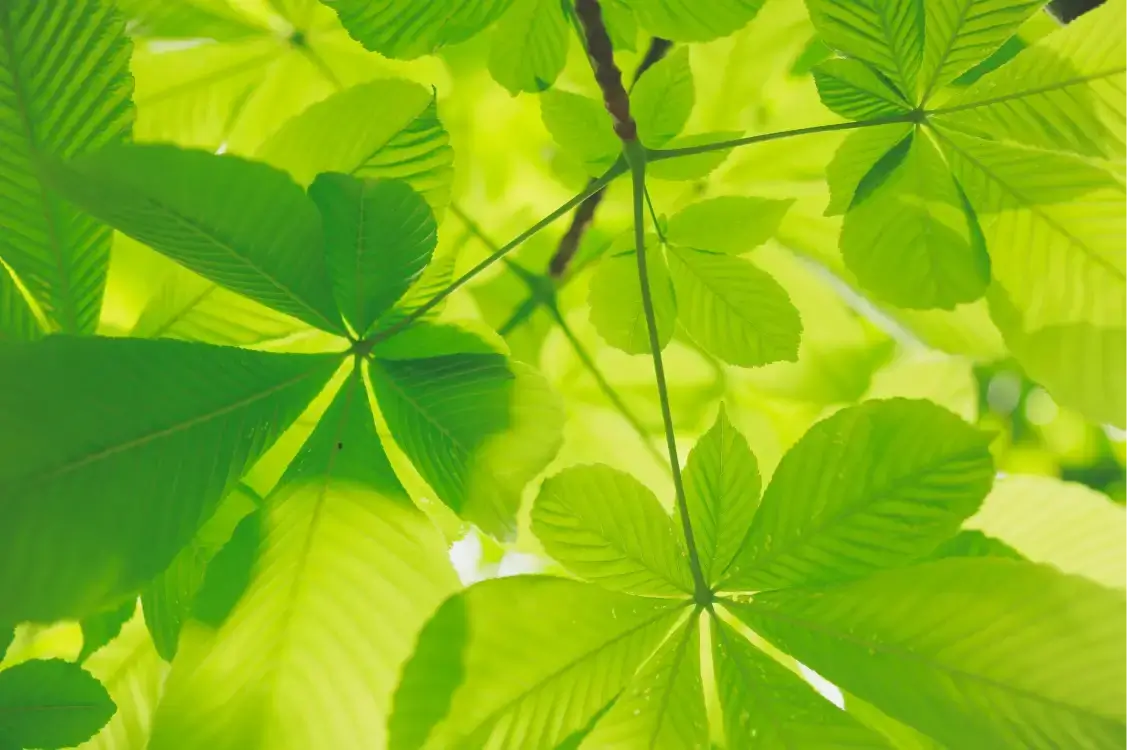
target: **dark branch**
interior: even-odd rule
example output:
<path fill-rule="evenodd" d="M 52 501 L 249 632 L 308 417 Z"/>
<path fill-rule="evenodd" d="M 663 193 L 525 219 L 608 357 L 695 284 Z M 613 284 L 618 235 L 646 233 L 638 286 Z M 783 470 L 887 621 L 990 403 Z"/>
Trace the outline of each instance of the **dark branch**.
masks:
<path fill-rule="evenodd" d="M 613 47 L 603 19 L 598 0 L 576 0 L 575 9 L 586 40 L 586 50 L 596 80 L 603 95 L 604 105 L 612 117 L 615 133 L 624 141 L 635 141 L 637 137 L 637 128 L 630 112 L 629 97 L 622 83 L 621 74 L 613 58 Z"/>

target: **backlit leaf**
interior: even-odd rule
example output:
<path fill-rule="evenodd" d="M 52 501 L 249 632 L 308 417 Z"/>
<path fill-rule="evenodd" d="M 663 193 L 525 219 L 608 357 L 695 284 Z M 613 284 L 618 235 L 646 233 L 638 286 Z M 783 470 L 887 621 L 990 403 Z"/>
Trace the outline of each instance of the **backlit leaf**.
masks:
<path fill-rule="evenodd" d="M 535 93 L 548 89 L 562 71 L 566 60 L 569 37 L 569 27 L 561 0 L 513 0 L 512 5 L 498 23 L 493 33 L 488 65 L 492 77 L 514 95 L 522 91 Z"/>
<path fill-rule="evenodd" d="M 321 0 L 339 15 L 341 22 L 351 35 L 366 47 L 387 57 L 409 59 L 436 52 L 441 47 L 467 40 L 487 27 L 501 16 L 511 4 L 512 0 L 375 0 Z"/>
<path fill-rule="evenodd" d="M 887 84 L 870 68 L 859 60 L 844 58 L 833 58 L 817 64 L 812 70 L 821 100 L 829 109 L 845 118 L 856 120 L 864 120 L 908 111 L 910 107 L 901 95 Z"/>
<path fill-rule="evenodd" d="M 76 664 L 57 659 L 28 661 L 0 672 L 0 742 L 7 747 L 41 748 L 49 750 L 77 745 L 95 734 L 110 720 L 116 709 L 105 688 L 92 676 Z"/>
<path fill-rule="evenodd" d="M 751 251 L 772 237 L 793 201 L 788 200 L 735 196 L 720 196 L 691 204 L 673 215 L 669 220 L 666 237 L 671 244 L 702 250 L 738 255 Z"/>
<path fill-rule="evenodd" d="M 695 96 L 687 48 L 681 48 L 650 67 L 637 82 L 630 94 L 631 112 L 637 122 L 638 138 L 646 147 L 659 148 L 681 132 L 691 113 Z"/>

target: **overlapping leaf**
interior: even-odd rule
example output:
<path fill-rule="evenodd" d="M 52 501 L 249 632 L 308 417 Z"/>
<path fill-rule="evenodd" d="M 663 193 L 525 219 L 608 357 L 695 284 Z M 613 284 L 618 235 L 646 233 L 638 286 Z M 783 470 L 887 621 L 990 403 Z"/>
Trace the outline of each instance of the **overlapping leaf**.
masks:
<path fill-rule="evenodd" d="M 388 57 L 409 59 L 432 53 L 444 46 L 464 41 L 482 31 L 501 16 L 511 4 L 513 0 L 435 0 L 431 2 L 419 3 L 414 0 L 384 0 L 374 3 L 363 0 L 322 0 L 340 16 L 341 22 L 351 35 L 367 48 Z"/>
<path fill-rule="evenodd" d="M 570 29 L 563 4 L 556 0 L 514 0 L 493 31 L 488 65 L 492 77 L 514 95 L 520 92 L 539 92 L 545 90 L 556 80 L 566 62 Z"/>
<path fill-rule="evenodd" d="M 7 747 L 43 748 L 49 750 L 77 745 L 94 735 L 110 720 L 116 709 L 105 689 L 96 679 L 78 665 L 58 659 L 36 660 L 25 662 L 0 672 L 0 741 Z"/>

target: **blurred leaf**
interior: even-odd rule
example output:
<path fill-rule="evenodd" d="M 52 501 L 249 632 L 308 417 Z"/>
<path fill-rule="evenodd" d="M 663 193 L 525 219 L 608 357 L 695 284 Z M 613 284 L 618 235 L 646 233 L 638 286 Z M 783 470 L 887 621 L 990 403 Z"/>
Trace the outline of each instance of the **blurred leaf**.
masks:
<path fill-rule="evenodd" d="M 731 34 L 754 18 L 765 0 L 710 0 L 706 13 L 696 4 L 696 0 L 630 0 L 630 5 L 638 16 L 640 24 L 653 35 L 681 42 L 706 41 Z"/>
<path fill-rule="evenodd" d="M 538 93 L 550 87 L 564 68 L 569 44 L 569 27 L 562 0 L 515 0 L 493 30 L 488 66 L 493 78 L 515 96 L 521 92 Z"/>
<path fill-rule="evenodd" d="M 79 663 L 86 661 L 89 657 L 118 636 L 123 626 L 133 615 L 137 608 L 137 600 L 131 597 L 126 602 L 115 608 L 96 613 L 82 620 L 81 625 L 83 637 L 82 649 L 77 659 Z"/>
<path fill-rule="evenodd" d="M 114 715 L 116 708 L 105 688 L 92 676 L 76 664 L 57 659 L 28 661 L 0 672 L 0 741 L 7 747 L 41 748 L 49 750 L 77 745 L 96 734 Z"/>
<path fill-rule="evenodd" d="M 648 354 L 651 350 L 650 342 L 643 304 L 636 252 L 605 256 L 598 264 L 591 279 L 589 300 L 591 321 L 602 338 L 616 348 L 630 354 Z M 647 275 L 654 308 L 659 343 L 664 348 L 672 337 L 677 317 L 677 310 L 673 284 L 662 252 L 647 241 Z"/>

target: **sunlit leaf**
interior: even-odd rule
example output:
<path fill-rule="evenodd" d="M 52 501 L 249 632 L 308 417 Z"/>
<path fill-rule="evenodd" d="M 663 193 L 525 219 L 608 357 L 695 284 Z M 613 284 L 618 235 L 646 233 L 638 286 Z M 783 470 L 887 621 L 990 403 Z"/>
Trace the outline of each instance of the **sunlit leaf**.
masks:
<path fill-rule="evenodd" d="M 687 48 L 682 48 L 651 66 L 640 78 L 630 94 L 631 112 L 637 123 L 639 141 L 648 147 L 657 148 L 664 145 L 682 130 L 691 113 L 695 96 Z"/>
<path fill-rule="evenodd" d="M 697 41 L 706 41 L 731 34 L 753 19 L 763 5 L 764 0 L 712 0 L 704 13 L 695 0 L 630 0 L 630 5 L 638 15 L 639 23 L 653 35 L 684 42 Z"/>
<path fill-rule="evenodd" d="M 651 349 L 643 302 L 636 253 L 626 252 L 603 258 L 596 268 L 590 286 L 591 320 L 600 336 L 614 347 L 631 354 L 649 353 Z M 659 342 L 663 348 L 671 339 L 677 317 L 677 307 L 670 273 L 662 253 L 647 242 L 647 273 Z"/>
<path fill-rule="evenodd" d="M 569 37 L 569 27 L 563 4 L 558 0 L 514 0 L 510 8 L 497 24 L 493 32 L 489 58 L 489 70 L 494 79 L 514 95 L 520 92 L 540 92 L 552 85 L 562 70 L 566 61 Z"/>
<path fill-rule="evenodd" d="M 666 237 L 671 244 L 707 251 L 729 253 L 735 255 L 746 253 L 763 244 L 774 234 L 793 201 L 739 196 L 721 196 L 693 203 L 672 216 L 669 220 Z"/>
<path fill-rule="evenodd" d="M 441 47 L 467 40 L 487 27 L 502 15 L 511 4 L 511 0 L 378 0 L 322 0 L 339 14 L 341 22 L 353 37 L 363 43 L 365 47 L 388 57 L 409 59 L 436 52 Z"/>
<path fill-rule="evenodd" d="M 899 92 L 895 91 L 870 68 L 859 60 L 844 58 L 833 58 L 815 65 L 812 71 L 821 100 L 829 109 L 848 119 L 862 120 L 906 112 L 911 108 Z"/>

